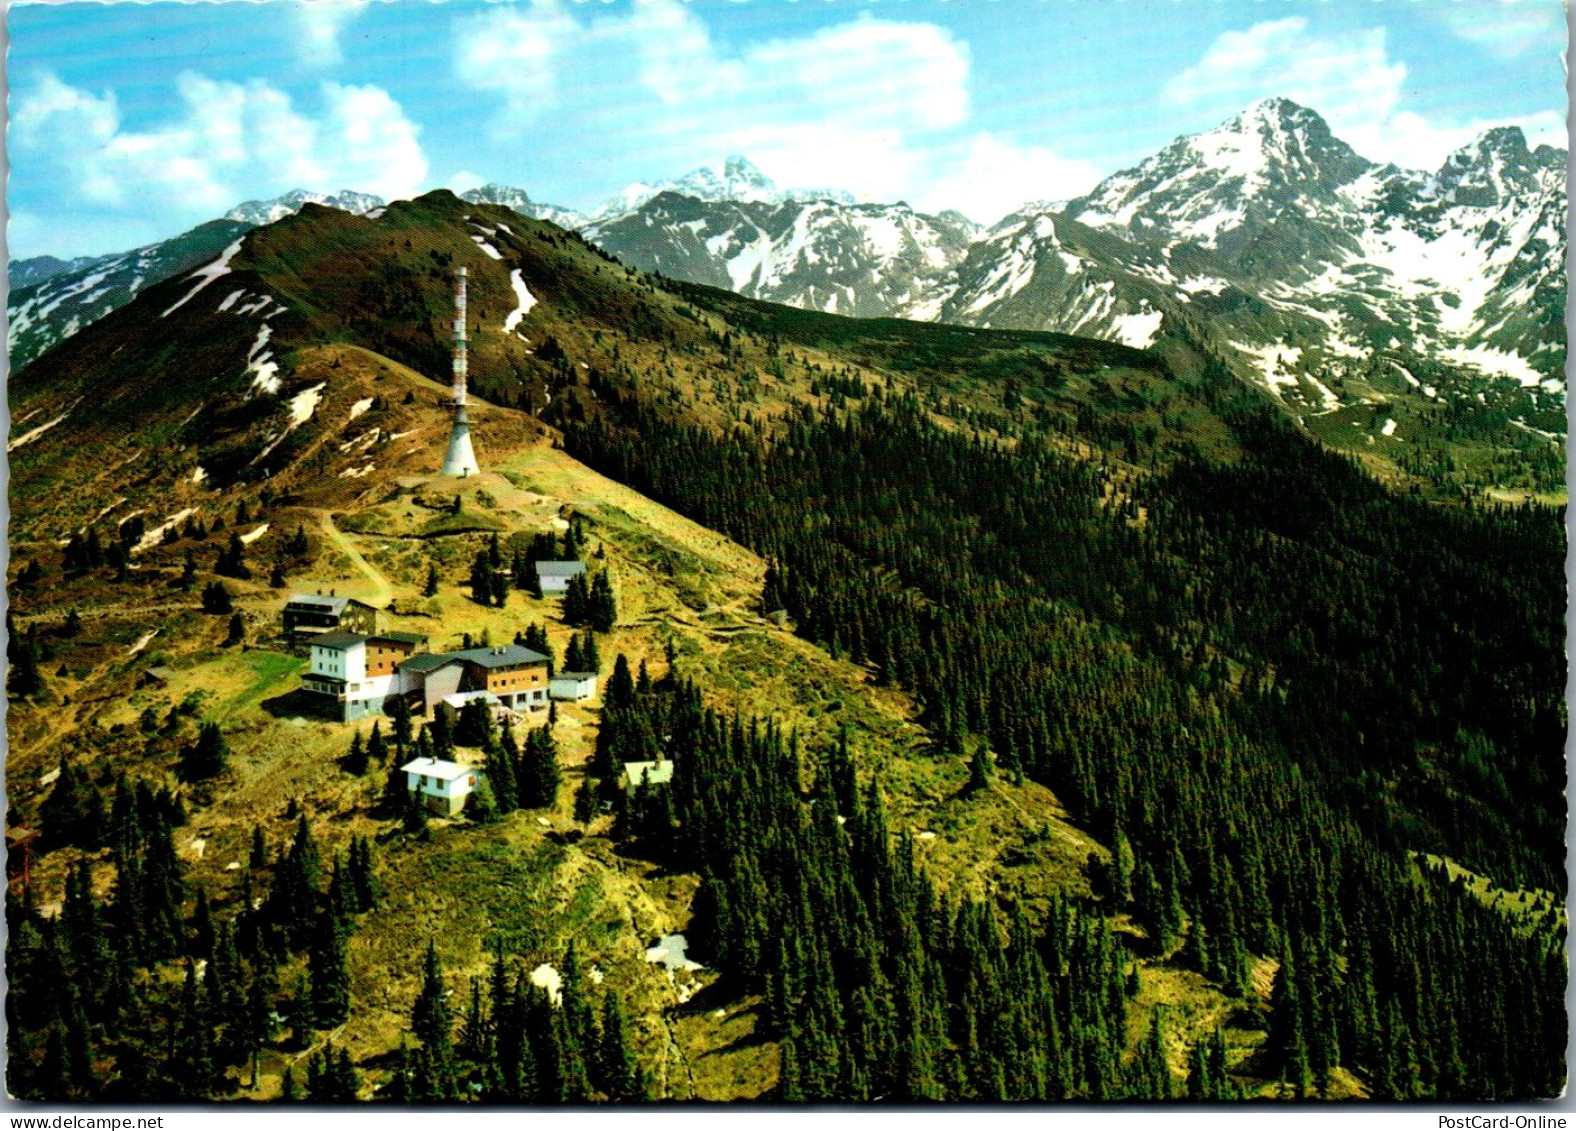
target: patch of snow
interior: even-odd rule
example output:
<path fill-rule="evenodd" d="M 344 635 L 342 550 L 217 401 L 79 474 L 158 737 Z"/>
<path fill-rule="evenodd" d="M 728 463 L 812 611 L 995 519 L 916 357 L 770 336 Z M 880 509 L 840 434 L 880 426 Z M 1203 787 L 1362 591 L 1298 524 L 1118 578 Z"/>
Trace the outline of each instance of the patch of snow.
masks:
<path fill-rule="evenodd" d="M 1518 419 L 1510 421 L 1511 424 L 1523 430 L 1562 445 L 1565 438 L 1559 434 L 1535 428 Z"/>
<path fill-rule="evenodd" d="M 186 278 L 195 278 L 199 281 L 186 295 L 162 313 L 160 317 L 166 317 L 179 308 L 216 279 L 230 272 L 229 262 L 242 246 L 242 240 L 237 240 L 226 248 L 217 259 L 189 274 Z"/>
<path fill-rule="evenodd" d="M 1121 315 L 1112 320 L 1111 337 L 1125 345 L 1140 349 L 1148 347 L 1159 333 L 1164 315 L 1158 311 Z"/>
<path fill-rule="evenodd" d="M 161 543 L 165 532 L 183 522 L 194 512 L 195 508 L 186 508 L 173 515 L 165 522 L 145 532 L 143 536 L 130 552 L 134 554 L 152 547 Z M 133 517 L 137 511 L 127 518 Z"/>
<path fill-rule="evenodd" d="M 1320 393 L 1322 407 L 1325 412 L 1332 412 L 1338 410 L 1340 406 L 1339 398 L 1325 385 L 1309 373 L 1306 378 Z"/>
<path fill-rule="evenodd" d="M 1388 418 L 1380 431 L 1382 436 L 1389 437 L 1393 436 L 1397 428 L 1397 421 L 1393 418 Z"/>
<path fill-rule="evenodd" d="M 348 419 L 352 421 L 369 410 L 373 403 L 375 398 L 369 397 L 358 401 L 353 404 L 350 410 Z"/>
<path fill-rule="evenodd" d="M 530 977 L 532 984 L 546 991 L 550 1000 L 554 1006 L 561 1006 L 562 1002 L 561 979 L 559 972 L 552 966 L 544 963 L 535 968 L 531 973 Z"/>
<path fill-rule="evenodd" d="M 502 260 L 501 253 L 481 236 L 473 235 L 471 238 L 481 249 L 485 253 L 493 260 Z"/>
<path fill-rule="evenodd" d="M 42 776 L 39 780 L 39 786 L 45 786 L 50 785 L 59 778 L 61 771 L 58 765 L 55 769 Z"/>
<path fill-rule="evenodd" d="M 233 292 L 225 298 L 217 308 L 218 312 L 227 312 L 241 298 L 247 293 L 244 289 L 240 289 Z"/>
<path fill-rule="evenodd" d="M 134 643 L 128 650 L 128 655 L 135 655 L 141 652 L 154 637 L 158 634 L 158 630 L 154 629 L 147 632 Z"/>
<path fill-rule="evenodd" d="M 206 845 L 206 840 L 203 838 L 194 838 L 189 844 L 188 848 L 194 859 L 202 859 Z"/>
<path fill-rule="evenodd" d="M 271 352 L 265 348 L 271 335 L 271 326 L 265 322 L 260 328 L 258 336 L 248 354 L 248 373 L 252 374 L 253 391 L 277 394 L 280 388 L 280 382 L 277 376 L 278 363 L 273 360 Z"/>
<path fill-rule="evenodd" d="M 239 541 L 244 545 L 249 545 L 263 535 L 269 528 L 269 523 L 263 523 L 248 533 L 240 536 Z"/>
<path fill-rule="evenodd" d="M 354 467 L 347 468 L 341 472 L 339 477 L 346 478 L 363 478 L 370 474 L 375 468 L 375 464 L 369 463 L 364 466 L 358 468 Z"/>
<path fill-rule="evenodd" d="M 66 419 L 69 414 L 69 409 L 67 412 L 30 430 L 14 440 L 8 442 L 7 451 L 13 451 L 31 442 Z"/>
<path fill-rule="evenodd" d="M 321 400 L 326 383 L 321 383 L 299 393 L 291 399 L 291 429 L 298 427 L 308 421 Z"/>
<path fill-rule="evenodd" d="M 225 867 L 225 871 L 234 871 L 239 870 L 242 866 L 240 861 L 230 861 Z"/>
<path fill-rule="evenodd" d="M 517 299 L 517 307 L 505 319 L 503 328 L 505 333 L 514 332 L 520 321 L 536 304 L 536 300 L 529 291 L 518 268 L 511 271 L 510 282 Z"/>
<path fill-rule="evenodd" d="M 207 476 L 206 470 L 199 464 L 194 470 L 189 480 L 194 484 L 200 484 Z"/>
<path fill-rule="evenodd" d="M 646 961 L 650 963 L 661 963 L 669 972 L 680 971 L 694 971 L 703 969 L 702 965 L 687 958 L 687 940 L 683 934 L 674 934 L 661 937 L 655 945 L 646 949 L 645 953 Z"/>
<path fill-rule="evenodd" d="M 1504 351 L 1485 347 L 1452 347 L 1440 351 L 1444 356 L 1456 362 L 1476 368 L 1491 376 L 1506 376 L 1515 379 L 1524 387 L 1538 387 L 1544 379 L 1544 375 L 1536 370 L 1523 358 L 1518 355 Z"/>

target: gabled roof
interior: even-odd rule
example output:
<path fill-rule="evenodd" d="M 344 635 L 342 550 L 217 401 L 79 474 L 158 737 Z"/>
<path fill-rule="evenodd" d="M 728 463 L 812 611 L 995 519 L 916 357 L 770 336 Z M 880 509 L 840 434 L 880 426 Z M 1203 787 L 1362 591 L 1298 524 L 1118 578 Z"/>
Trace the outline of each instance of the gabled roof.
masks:
<path fill-rule="evenodd" d="M 285 605 L 286 609 L 310 610 L 315 612 L 342 613 L 347 605 L 353 604 L 370 610 L 374 607 L 356 599 L 348 597 L 326 597 L 319 595 L 296 594 L 291 596 Z"/>
<path fill-rule="evenodd" d="M 561 680 L 583 681 L 596 679 L 598 673 L 590 672 L 570 672 L 566 671 L 557 673 L 552 677 L 554 681 Z"/>
<path fill-rule="evenodd" d="M 399 663 L 397 667 L 402 670 L 409 670 L 425 673 L 429 673 L 452 663 L 461 663 L 453 655 L 445 654 L 419 654 L 411 657 Z"/>
<path fill-rule="evenodd" d="M 366 642 L 368 638 L 358 634 L 340 631 L 332 631 L 313 638 L 311 642 L 314 647 L 323 647 L 338 651 L 343 651 Z"/>
<path fill-rule="evenodd" d="M 638 784 L 643 780 L 650 785 L 670 783 L 674 772 L 674 763 L 670 760 L 659 761 L 625 762 L 623 766 L 628 782 L 632 785 Z"/>
<path fill-rule="evenodd" d="M 401 767 L 402 772 L 414 773 L 442 780 L 453 780 L 473 772 L 470 768 L 452 762 L 429 758 L 418 758 Z"/>
<path fill-rule="evenodd" d="M 418 646 L 425 643 L 428 639 L 425 635 L 400 631 L 379 633 L 370 639 L 391 641 L 410 644 Z"/>
<path fill-rule="evenodd" d="M 560 577 L 565 578 L 585 573 L 586 569 L 585 563 L 577 560 L 573 561 L 539 561 L 535 563 L 537 573 L 539 578 L 552 577 Z"/>
<path fill-rule="evenodd" d="M 548 657 L 536 651 L 517 645 L 509 645 L 470 649 L 446 654 L 447 658 L 462 660 L 487 668 L 507 667 L 517 664 L 548 662 Z"/>

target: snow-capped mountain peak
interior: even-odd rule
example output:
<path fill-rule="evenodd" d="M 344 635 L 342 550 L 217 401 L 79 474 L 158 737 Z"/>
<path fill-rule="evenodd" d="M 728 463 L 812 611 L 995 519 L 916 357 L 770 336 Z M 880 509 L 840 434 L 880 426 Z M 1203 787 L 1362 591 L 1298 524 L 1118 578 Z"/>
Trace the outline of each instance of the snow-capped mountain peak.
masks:
<path fill-rule="evenodd" d="M 270 200 L 260 201 L 256 200 L 246 201 L 227 212 L 223 219 L 244 222 L 259 226 L 277 221 L 295 213 L 306 203 L 313 203 L 358 214 L 367 212 L 384 205 L 385 201 L 379 197 L 346 189 L 336 194 L 325 194 L 302 189 L 296 189 Z"/>
<path fill-rule="evenodd" d="M 676 179 L 654 183 L 634 182 L 590 214 L 592 223 L 605 221 L 635 211 L 664 193 L 671 193 L 710 203 L 758 203 L 777 204 L 825 199 L 852 205 L 855 199 L 848 193 L 838 190 L 810 188 L 780 188 L 746 157 L 732 154 L 725 159 L 720 169 L 713 165 L 699 167 Z"/>

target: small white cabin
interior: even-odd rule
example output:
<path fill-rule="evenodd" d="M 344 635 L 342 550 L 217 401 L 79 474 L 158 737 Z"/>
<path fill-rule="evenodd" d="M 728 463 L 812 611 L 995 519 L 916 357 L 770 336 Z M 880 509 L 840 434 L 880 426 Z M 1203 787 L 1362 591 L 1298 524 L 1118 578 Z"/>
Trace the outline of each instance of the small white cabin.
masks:
<path fill-rule="evenodd" d="M 587 672 L 561 672 L 552 676 L 549 686 L 550 697 L 555 700 L 573 702 L 580 702 L 592 699 L 597 693 L 598 674 Z"/>
<path fill-rule="evenodd" d="M 463 808 L 466 799 L 476 786 L 479 771 L 452 762 L 429 758 L 418 758 L 401 767 L 407 776 L 407 790 L 420 794 L 422 803 L 429 809 L 446 816 L 458 815 Z"/>
<path fill-rule="evenodd" d="M 623 767 L 626 791 L 632 793 L 643 782 L 649 785 L 666 785 L 671 783 L 674 771 L 674 763 L 670 760 L 652 761 L 624 762 Z"/>
<path fill-rule="evenodd" d="M 586 574 L 586 566 L 582 561 L 537 561 L 535 565 L 540 589 L 543 594 L 561 594 L 567 591 L 571 578 Z"/>

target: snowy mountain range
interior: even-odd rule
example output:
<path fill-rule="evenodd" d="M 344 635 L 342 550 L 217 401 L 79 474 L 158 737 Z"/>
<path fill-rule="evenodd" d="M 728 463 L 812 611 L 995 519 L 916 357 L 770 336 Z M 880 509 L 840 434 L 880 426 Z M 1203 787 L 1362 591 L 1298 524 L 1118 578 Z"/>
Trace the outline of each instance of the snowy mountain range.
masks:
<path fill-rule="evenodd" d="M 277 221 L 298 212 L 305 203 L 313 203 L 357 214 L 366 213 L 384 205 L 386 201 L 374 195 L 347 190 L 331 195 L 296 189 L 272 200 L 244 202 L 226 213 L 224 219 L 245 222 L 254 226 L 260 226 Z"/>
<path fill-rule="evenodd" d="M 1318 113 L 1283 99 L 1267 99 L 1204 134 L 1184 137 L 1073 201 L 1029 204 L 986 231 L 955 212 L 927 215 L 902 204 L 861 204 L 842 193 L 782 189 L 740 156 L 661 183 L 638 183 L 586 214 L 535 201 L 524 190 L 495 183 L 462 195 L 569 228 L 632 266 L 801 308 L 858 316 L 893 316 L 987 327 L 1056 330 L 1146 347 L 1176 338 L 1206 349 L 1240 375 L 1263 385 L 1299 414 L 1332 413 L 1344 404 L 1369 403 L 1377 373 L 1392 374 L 1402 390 L 1426 401 L 1520 389 L 1540 411 L 1564 396 L 1565 152 L 1542 146 L 1530 151 L 1519 128 L 1491 129 L 1430 173 L 1369 162 L 1337 137 Z M 309 201 L 360 213 L 383 205 L 376 197 L 346 191 L 331 197 L 297 191 L 271 201 L 247 201 L 219 223 L 137 252 L 69 264 L 41 259 L 12 264 L 10 360 L 18 366 L 154 280 L 216 253 L 236 228 L 272 222 Z"/>

